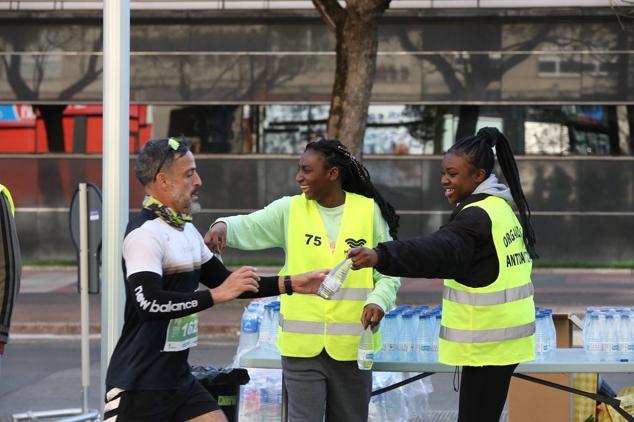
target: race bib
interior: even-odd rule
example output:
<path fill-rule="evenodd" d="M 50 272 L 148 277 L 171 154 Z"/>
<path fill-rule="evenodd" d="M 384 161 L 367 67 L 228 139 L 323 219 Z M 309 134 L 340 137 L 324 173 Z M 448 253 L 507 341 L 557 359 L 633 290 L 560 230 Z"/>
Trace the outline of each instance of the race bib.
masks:
<path fill-rule="evenodd" d="M 165 343 L 163 351 L 168 352 L 174 352 L 186 350 L 197 345 L 198 335 L 198 314 L 192 314 L 192 315 L 170 320 L 167 330 Z"/>

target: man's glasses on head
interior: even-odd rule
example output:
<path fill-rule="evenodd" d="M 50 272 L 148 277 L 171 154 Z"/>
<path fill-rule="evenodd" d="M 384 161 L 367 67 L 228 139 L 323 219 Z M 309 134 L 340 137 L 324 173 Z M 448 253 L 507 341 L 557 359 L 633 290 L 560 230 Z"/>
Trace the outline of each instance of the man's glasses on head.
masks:
<path fill-rule="evenodd" d="M 168 141 L 168 147 L 165 152 L 159 165 L 154 176 L 155 180 L 161 170 L 171 151 L 177 151 L 180 147 L 180 143 L 177 139 L 173 138 L 169 138 Z"/>

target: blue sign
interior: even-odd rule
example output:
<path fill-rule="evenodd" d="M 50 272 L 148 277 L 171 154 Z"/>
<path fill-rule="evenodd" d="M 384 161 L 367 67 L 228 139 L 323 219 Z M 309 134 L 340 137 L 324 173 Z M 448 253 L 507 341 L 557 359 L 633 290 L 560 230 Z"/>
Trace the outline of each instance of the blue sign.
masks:
<path fill-rule="evenodd" d="M 0 122 L 15 122 L 19 121 L 19 118 L 17 114 L 17 107 L 13 105 L 0 105 Z"/>
<path fill-rule="evenodd" d="M 588 118 L 588 119 L 600 122 L 605 119 L 605 111 L 603 106 L 579 106 L 577 109 L 577 116 Z"/>

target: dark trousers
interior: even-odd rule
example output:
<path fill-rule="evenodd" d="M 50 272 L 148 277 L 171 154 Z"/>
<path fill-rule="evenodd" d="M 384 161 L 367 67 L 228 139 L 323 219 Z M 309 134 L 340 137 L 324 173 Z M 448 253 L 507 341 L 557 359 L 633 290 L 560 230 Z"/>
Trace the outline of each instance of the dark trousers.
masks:
<path fill-rule="evenodd" d="M 368 408 L 372 387 L 372 371 L 359 370 L 356 361 L 339 361 L 332 359 L 324 349 L 319 355 L 312 358 L 299 358 L 282 356 L 282 362 L 284 382 L 288 393 L 288 416 L 289 422 L 323 422 L 325 417 L 325 422 L 366 422 L 368 418 Z"/>
<path fill-rule="evenodd" d="M 462 377 L 460 385 L 459 406 L 459 413 L 458 422 L 498 422 L 506 400 L 512 374 L 517 366 L 517 364 L 504 366 L 462 367 Z"/>

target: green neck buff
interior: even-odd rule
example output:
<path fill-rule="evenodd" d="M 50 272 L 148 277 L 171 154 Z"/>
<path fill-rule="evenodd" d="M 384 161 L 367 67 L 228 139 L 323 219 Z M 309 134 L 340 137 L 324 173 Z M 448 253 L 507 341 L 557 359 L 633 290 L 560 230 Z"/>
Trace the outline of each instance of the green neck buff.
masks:
<path fill-rule="evenodd" d="M 191 215 L 178 213 L 169 207 L 166 206 L 152 196 L 147 195 L 143 202 L 143 208 L 152 212 L 163 221 L 180 231 L 184 231 L 185 224 L 192 221 Z"/>

